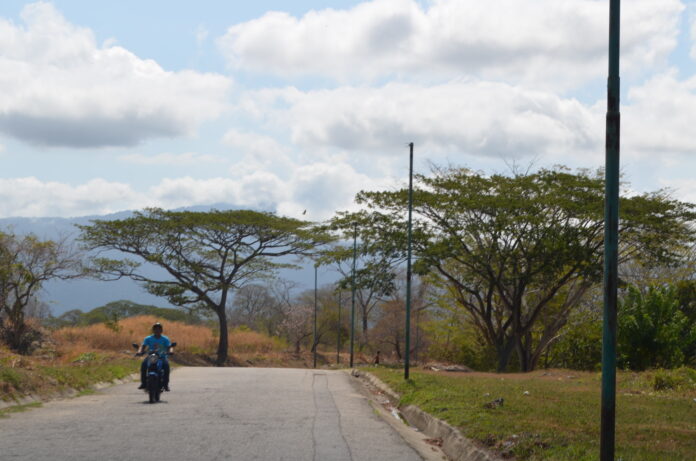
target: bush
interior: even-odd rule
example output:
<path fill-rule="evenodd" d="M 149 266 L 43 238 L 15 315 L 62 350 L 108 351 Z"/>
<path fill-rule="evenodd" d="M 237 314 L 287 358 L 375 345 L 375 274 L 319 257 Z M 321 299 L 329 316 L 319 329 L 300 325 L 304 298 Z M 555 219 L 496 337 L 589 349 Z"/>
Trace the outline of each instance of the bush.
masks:
<path fill-rule="evenodd" d="M 618 327 L 619 365 L 636 371 L 655 367 L 672 368 L 684 365 L 686 358 L 685 349 L 696 339 L 696 326 L 680 309 L 678 296 L 674 287 L 670 286 L 650 287 L 645 294 L 630 285 L 619 310 Z"/>
<path fill-rule="evenodd" d="M 652 386 L 655 391 L 669 390 L 696 390 L 696 370 L 684 367 L 673 370 L 666 370 L 662 369 L 655 371 L 652 377 Z"/>
<path fill-rule="evenodd" d="M 549 364 L 553 367 L 592 371 L 597 369 L 601 362 L 602 336 L 602 322 L 591 318 L 574 320 L 561 330 L 561 335 L 558 341 L 550 347 L 549 353 L 550 357 Z"/>

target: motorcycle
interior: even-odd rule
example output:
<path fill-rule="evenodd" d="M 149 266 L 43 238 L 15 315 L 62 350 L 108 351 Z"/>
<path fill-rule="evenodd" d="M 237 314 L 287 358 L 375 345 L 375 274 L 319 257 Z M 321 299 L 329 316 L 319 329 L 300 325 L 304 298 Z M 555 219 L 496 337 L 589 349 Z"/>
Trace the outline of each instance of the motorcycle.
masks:
<path fill-rule="evenodd" d="M 154 403 L 159 402 L 161 393 L 163 392 L 164 384 L 163 380 L 164 376 L 164 371 L 163 360 L 169 355 L 173 355 L 173 352 L 170 353 L 166 351 L 161 352 L 155 349 L 148 352 L 148 356 L 146 359 L 146 386 L 145 390 L 149 396 L 149 403 Z M 132 345 L 135 349 L 139 349 L 139 345 L 134 343 Z M 171 347 L 177 346 L 175 342 L 171 343 Z M 143 355 L 137 353 L 136 356 Z"/>

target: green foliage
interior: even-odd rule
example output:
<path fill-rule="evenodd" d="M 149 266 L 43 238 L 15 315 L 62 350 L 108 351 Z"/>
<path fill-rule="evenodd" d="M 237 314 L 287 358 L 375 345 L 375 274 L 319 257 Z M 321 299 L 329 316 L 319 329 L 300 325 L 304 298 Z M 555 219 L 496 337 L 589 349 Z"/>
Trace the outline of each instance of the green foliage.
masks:
<path fill-rule="evenodd" d="M 652 386 L 654 390 L 659 391 L 667 390 L 688 391 L 696 391 L 696 370 L 686 367 L 682 367 L 674 370 L 667 370 L 661 369 L 654 372 L 652 379 Z"/>
<path fill-rule="evenodd" d="M 642 292 L 635 287 L 630 286 L 620 307 L 618 321 L 619 366 L 636 370 L 644 370 L 651 367 L 672 368 L 684 365 L 686 357 L 684 348 L 696 341 L 696 325 L 681 311 L 676 289 L 672 286 L 649 287 L 646 292 Z"/>
<path fill-rule="evenodd" d="M 533 369 L 548 345 L 552 342 L 588 289 L 601 280 L 603 249 L 603 212 L 604 182 L 601 172 L 580 171 L 574 174 L 561 167 L 523 174 L 486 176 L 463 168 L 435 168 L 432 176 L 417 175 L 414 193 L 416 268 L 419 272 L 431 271 L 445 285 L 486 341 L 497 351 L 500 370 L 506 370 L 512 353 L 517 350 L 522 370 Z M 673 200 L 662 191 L 654 193 L 621 198 L 620 261 L 636 260 L 648 265 L 668 265 L 680 261 L 684 248 L 696 240 L 694 205 Z M 375 223 L 371 232 L 393 238 L 399 228 L 402 233 L 408 192 L 404 189 L 392 192 L 361 192 L 356 200 L 367 207 L 370 218 L 362 222 Z"/>
<path fill-rule="evenodd" d="M 582 313 L 574 318 L 571 322 L 560 331 L 560 337 L 551 347 L 549 353 L 549 366 L 554 367 L 589 371 L 599 369 L 601 365 L 602 339 L 602 321 L 586 313 Z"/>
<path fill-rule="evenodd" d="M 91 362 L 97 360 L 98 358 L 97 354 L 94 352 L 87 352 L 79 355 L 79 356 L 72 360 L 73 363 L 82 363 Z"/>

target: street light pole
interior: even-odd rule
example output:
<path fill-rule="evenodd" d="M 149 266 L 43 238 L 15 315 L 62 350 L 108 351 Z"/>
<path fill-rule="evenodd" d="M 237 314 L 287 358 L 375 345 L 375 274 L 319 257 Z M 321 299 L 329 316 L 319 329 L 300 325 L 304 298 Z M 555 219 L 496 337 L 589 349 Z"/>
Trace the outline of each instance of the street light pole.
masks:
<path fill-rule="evenodd" d="M 354 334 L 356 290 L 355 278 L 357 253 L 357 223 L 354 223 L 354 231 L 353 254 L 353 259 L 351 275 L 351 286 L 352 294 L 350 327 L 350 367 L 354 367 Z"/>
<path fill-rule="evenodd" d="M 336 363 L 339 364 L 340 362 L 340 352 L 341 330 L 341 319 L 342 297 L 342 291 L 339 286 L 338 297 L 338 311 L 337 334 L 337 338 Z"/>
<path fill-rule="evenodd" d="M 317 315 L 318 303 L 317 292 L 318 270 L 318 266 L 316 263 L 314 266 L 315 271 L 314 272 L 314 314 L 313 337 L 313 368 L 316 368 L 317 364 Z"/>
<path fill-rule="evenodd" d="M 620 138 L 620 113 L 619 109 L 620 89 L 619 66 L 620 34 L 620 0 L 610 0 L 609 43 L 609 73 L 607 91 L 606 137 L 605 190 L 604 297 L 602 360 L 601 426 L 600 447 L 600 461 L 613 461 L 615 450 L 616 349 L 618 270 L 618 250 L 619 192 Z"/>
<path fill-rule="evenodd" d="M 411 300 L 411 288 L 412 270 L 411 266 L 412 246 L 412 215 L 413 193 L 413 186 L 412 182 L 413 174 L 413 152 L 414 144 L 410 142 L 409 146 L 410 150 L 409 161 L 409 179 L 408 202 L 408 222 L 407 245 L 407 257 L 406 302 L 406 317 L 405 334 L 404 379 L 408 380 L 410 372 L 410 334 Z"/>

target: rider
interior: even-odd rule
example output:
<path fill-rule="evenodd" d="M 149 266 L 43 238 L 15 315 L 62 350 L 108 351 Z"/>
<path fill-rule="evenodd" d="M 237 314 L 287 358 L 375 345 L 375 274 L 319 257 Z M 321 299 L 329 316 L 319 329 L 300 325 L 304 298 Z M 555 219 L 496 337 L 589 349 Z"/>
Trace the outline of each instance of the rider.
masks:
<path fill-rule="evenodd" d="M 173 353 L 173 347 L 169 338 L 162 334 L 163 330 L 161 323 L 157 322 L 152 326 L 153 334 L 145 338 L 137 353 L 139 355 L 144 354 L 146 346 L 151 351 L 165 351 L 169 354 Z M 163 354 L 162 356 L 164 376 L 163 379 L 163 387 L 165 391 L 170 391 L 168 385 L 169 381 L 170 367 L 167 358 L 167 354 Z M 137 389 L 145 389 L 146 387 L 145 383 L 147 368 L 147 356 L 141 364 L 141 386 Z"/>

